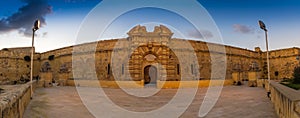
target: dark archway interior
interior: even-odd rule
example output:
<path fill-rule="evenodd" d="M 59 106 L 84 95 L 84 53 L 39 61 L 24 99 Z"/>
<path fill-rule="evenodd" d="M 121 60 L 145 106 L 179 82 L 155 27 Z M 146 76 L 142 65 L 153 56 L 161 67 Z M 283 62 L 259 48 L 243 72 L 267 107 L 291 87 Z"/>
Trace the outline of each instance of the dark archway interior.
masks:
<path fill-rule="evenodd" d="M 155 84 L 157 79 L 157 68 L 155 66 L 149 65 L 145 67 L 144 70 L 144 84 Z"/>

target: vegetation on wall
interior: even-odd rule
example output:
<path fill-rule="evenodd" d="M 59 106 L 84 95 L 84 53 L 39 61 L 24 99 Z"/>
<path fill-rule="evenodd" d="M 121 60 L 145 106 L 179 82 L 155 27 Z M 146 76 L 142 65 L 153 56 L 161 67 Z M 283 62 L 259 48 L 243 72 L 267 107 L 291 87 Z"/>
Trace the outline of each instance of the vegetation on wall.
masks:
<path fill-rule="evenodd" d="M 294 70 L 293 77 L 294 77 L 293 82 L 295 84 L 300 84 L 300 67 L 296 67 Z"/>
<path fill-rule="evenodd" d="M 300 89 L 300 67 L 296 67 L 294 70 L 293 77 L 293 79 L 287 80 L 282 81 L 281 84 L 285 85 L 291 88 L 298 90 Z"/>

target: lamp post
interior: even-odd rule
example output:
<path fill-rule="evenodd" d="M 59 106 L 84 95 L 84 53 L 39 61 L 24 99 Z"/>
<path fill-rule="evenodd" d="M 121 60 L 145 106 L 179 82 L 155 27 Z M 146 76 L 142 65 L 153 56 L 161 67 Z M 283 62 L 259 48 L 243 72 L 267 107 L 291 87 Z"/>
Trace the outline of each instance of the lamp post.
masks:
<path fill-rule="evenodd" d="M 35 52 L 34 49 L 34 39 L 35 33 L 40 27 L 40 21 L 38 20 L 37 19 L 34 23 L 34 25 L 32 29 L 33 33 L 32 36 L 32 40 L 31 55 L 31 61 L 30 76 L 30 84 L 31 98 L 32 100 L 33 92 L 32 80 L 33 78 L 33 66 L 34 52 Z"/>
<path fill-rule="evenodd" d="M 268 92 L 268 97 L 270 93 L 270 67 L 269 56 L 268 41 L 267 33 L 268 29 L 267 31 L 265 24 L 260 20 L 258 21 L 259 23 L 259 25 L 261 29 L 265 31 L 266 46 L 267 54 L 267 63 L 268 77 L 268 90 L 267 88 Z"/>

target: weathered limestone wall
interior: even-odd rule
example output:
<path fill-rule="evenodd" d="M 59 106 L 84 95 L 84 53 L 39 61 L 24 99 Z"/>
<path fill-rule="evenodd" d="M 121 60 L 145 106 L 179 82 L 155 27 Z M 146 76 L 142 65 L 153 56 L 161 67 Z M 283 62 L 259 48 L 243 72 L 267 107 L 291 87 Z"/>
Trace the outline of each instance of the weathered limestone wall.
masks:
<path fill-rule="evenodd" d="M 1 93 L 0 96 L 0 117 L 3 118 L 22 118 L 27 105 L 29 104 L 31 95 L 30 88 L 30 83 L 26 83 L 28 84 L 18 85 L 5 85 L 0 87 L 4 89 L 4 93 Z M 33 89 L 34 91 L 36 83 L 36 82 L 34 80 Z"/>
<path fill-rule="evenodd" d="M 280 118 L 300 118 L 300 92 L 285 86 L 278 83 L 272 81 L 270 87 L 271 97 L 271 101 L 273 102 L 275 109 L 277 113 Z"/>
<path fill-rule="evenodd" d="M 108 40 L 82 44 L 77 45 L 54 50 L 43 53 L 37 53 L 34 57 L 34 76 L 41 76 L 42 73 L 52 73 L 52 78 L 47 78 L 47 80 L 53 80 L 63 84 L 69 79 L 95 79 L 112 81 L 116 79 L 119 81 L 129 80 L 130 77 L 125 75 L 130 75 L 136 81 L 144 80 L 145 74 L 144 69 L 150 65 L 156 67 L 162 80 L 173 81 L 178 81 L 182 79 L 187 80 L 202 80 L 217 79 L 211 77 L 212 67 L 212 62 L 211 58 L 212 54 L 221 56 L 224 55 L 226 59 L 226 65 L 222 65 L 226 70 L 226 79 L 232 79 L 232 73 L 237 72 L 241 75 L 240 80 L 248 80 L 248 72 L 260 72 L 262 78 L 267 78 L 266 56 L 266 52 L 262 52 L 258 47 L 255 51 L 229 46 L 198 41 L 172 38 L 173 33 L 167 28 L 163 26 L 156 26 L 154 32 L 147 32 L 145 26 L 138 26 L 130 30 L 127 38 Z M 0 82 L 20 80 L 22 78 L 29 78 L 30 68 L 30 61 L 25 61 L 24 58 L 30 55 L 31 48 L 9 48 L 0 51 Z M 292 78 L 293 68 L 300 65 L 296 57 L 300 55 L 299 47 L 286 49 L 276 50 L 270 52 L 270 68 L 271 79 Z M 194 53 L 197 58 L 198 62 L 191 62 L 189 53 Z M 223 48 L 225 53 L 218 50 L 213 51 L 208 48 L 212 46 L 215 47 Z M 190 49 L 182 42 L 187 42 L 195 49 Z M 114 60 L 120 60 L 113 63 L 112 58 L 113 54 L 118 55 Z M 127 63 L 122 62 L 124 57 L 128 57 Z M 115 74 L 118 78 L 113 77 L 112 69 L 114 69 Z M 98 77 L 91 77 L 95 71 Z M 88 70 L 93 66 L 95 70 Z M 179 56 L 184 58 L 180 60 Z M 75 66 L 75 70 L 71 69 Z M 128 74 L 123 72 L 131 72 Z M 188 73 L 183 75 L 184 72 Z"/>
<path fill-rule="evenodd" d="M 295 48 L 296 47 L 292 48 L 278 50 L 270 51 L 270 75 L 272 79 L 276 79 L 291 78 L 295 67 L 300 66 L 300 60 L 297 60 L 297 56 L 300 56 L 300 48 Z M 266 63 L 266 53 L 265 51 L 262 55 L 262 57 L 265 63 Z M 265 73 L 265 78 L 267 78 L 267 76 Z M 275 73 L 279 74 L 278 75 L 277 77 Z"/>
<path fill-rule="evenodd" d="M 40 65 L 41 65 L 39 69 L 40 73 L 52 73 L 52 79 L 58 81 L 60 76 L 60 73 L 68 73 L 71 75 L 70 73 L 72 68 L 72 55 L 73 47 L 67 47 L 65 48 L 59 49 L 51 51 L 44 53 L 41 54 L 41 56 Z M 59 71 L 61 70 L 65 70 L 63 72 Z M 45 65 L 50 64 L 47 66 Z M 65 67 L 66 69 L 63 68 Z M 45 69 L 46 68 L 48 69 Z"/>
<path fill-rule="evenodd" d="M 224 46 L 225 50 L 226 60 L 226 79 L 230 79 L 232 78 L 231 74 L 234 72 L 240 72 L 242 78 L 240 79 L 248 79 L 247 75 L 249 74 L 247 73 L 253 71 L 253 65 L 256 65 L 258 69 L 261 68 L 259 64 L 261 60 L 259 58 L 259 53 L 255 51 L 248 50 L 229 46 Z M 223 52 L 214 52 L 210 51 L 207 45 L 219 45 L 221 49 L 223 45 L 209 43 L 198 41 L 190 41 L 192 44 L 194 48 L 196 53 L 197 53 L 198 61 L 200 68 L 199 73 L 200 71 L 200 78 L 203 79 L 210 79 L 211 69 L 211 60 L 210 53 L 225 53 Z"/>
<path fill-rule="evenodd" d="M 40 67 L 39 69 L 41 81 L 40 82 L 42 86 L 46 86 L 52 80 L 66 86 L 68 79 L 91 79 L 91 72 L 95 72 L 79 66 L 87 64 L 89 65 L 89 67 L 96 65 L 96 69 L 97 77 L 102 80 L 114 80 L 112 74 L 107 74 L 108 72 L 107 66 L 111 63 L 111 53 L 114 46 L 116 40 L 111 40 L 107 41 L 102 41 L 94 43 L 82 44 L 74 46 L 67 47 L 60 49 L 54 50 L 47 52 L 41 54 L 40 63 Z M 45 78 L 44 74 L 45 75 L 49 75 L 51 72 L 51 78 Z M 74 48 L 80 50 L 73 54 Z M 97 47 L 91 51 L 91 49 L 85 49 L 91 47 Z M 73 72 L 72 67 L 73 66 L 77 69 Z M 73 77 L 73 73 L 75 74 L 76 77 Z M 71 56 L 74 55 L 74 58 Z"/>
<path fill-rule="evenodd" d="M 236 72 L 240 72 L 243 79 L 248 79 L 247 76 L 249 71 L 254 64 L 256 64 L 258 69 L 262 74 L 261 78 L 266 78 L 265 74 L 262 73 L 267 69 L 263 65 L 266 59 L 264 52 L 254 51 L 237 48 L 225 45 L 227 62 L 226 79 L 231 79 L 231 73 Z M 62 76 L 66 79 L 72 78 L 72 56 L 73 46 L 64 48 L 51 51 L 40 54 L 35 54 L 34 76 L 38 75 L 46 62 L 50 64 L 50 69 L 49 71 L 53 73 L 53 79 L 58 82 Z M 1 50 L 0 60 L 1 70 L 0 77 L 1 81 L 9 80 L 11 81 L 18 80 L 22 77 L 29 78 L 30 66 L 30 62 L 24 60 L 24 57 L 30 55 L 30 48 L 25 48 L 22 50 L 14 51 L 13 49 Z M 271 77 L 273 79 L 291 78 L 294 67 L 298 65 L 299 62 L 296 58 L 299 53 L 299 48 L 291 48 L 289 49 L 270 51 Z M 112 73 L 108 74 L 108 67 L 111 62 L 111 58 L 114 47 L 117 41 L 124 41 L 120 44 L 128 44 L 127 39 L 116 40 L 102 41 L 98 42 L 95 55 L 95 67 L 98 79 L 105 80 L 114 80 Z M 195 50 L 198 60 L 200 76 L 197 78 L 204 80 L 210 79 L 211 69 L 210 51 L 208 50 L 207 43 L 198 41 L 189 41 Z M 168 76 L 171 80 L 178 80 L 181 75 L 177 73 L 177 65 L 179 62 L 175 54 L 171 52 L 171 58 L 169 60 L 169 68 L 174 68 L 174 70 L 169 69 Z M 79 62 L 84 62 L 92 64 L 91 62 L 93 56 L 89 53 L 81 53 L 83 54 L 78 54 Z M 189 51 L 179 47 L 170 51 L 176 50 L 183 54 Z M 122 54 L 127 57 L 129 52 L 125 49 L 121 49 L 118 53 Z M 78 74 L 85 78 L 86 76 L 83 71 Z M 170 43 L 175 42 L 181 39 L 172 39 Z M 77 45 L 84 47 L 88 46 L 90 44 Z M 278 71 L 278 76 L 274 76 L 276 71 Z M 126 80 L 125 76 L 121 78 L 125 78 L 121 80 Z M 49 58 L 53 55 L 53 59 Z"/>
<path fill-rule="evenodd" d="M 29 79 L 30 75 L 30 60 L 31 48 L 7 48 L 9 49 L 4 49 L 0 50 L 0 84 L 11 84 L 12 81 L 17 81 L 21 79 L 21 78 L 25 79 Z M 35 54 L 34 57 L 34 64 L 35 68 L 34 72 L 34 76 L 37 76 L 39 72 L 39 65 L 40 65 L 38 61 L 40 57 L 39 54 Z M 25 59 L 26 57 L 27 59 L 27 60 Z"/>

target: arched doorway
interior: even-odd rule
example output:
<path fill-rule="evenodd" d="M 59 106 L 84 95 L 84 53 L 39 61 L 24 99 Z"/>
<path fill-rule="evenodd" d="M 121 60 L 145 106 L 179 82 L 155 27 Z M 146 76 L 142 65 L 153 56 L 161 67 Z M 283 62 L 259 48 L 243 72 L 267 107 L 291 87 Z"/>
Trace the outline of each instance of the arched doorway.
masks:
<path fill-rule="evenodd" d="M 157 68 L 156 67 L 152 65 L 149 65 L 145 67 L 144 70 L 144 84 L 155 84 L 157 79 Z"/>

